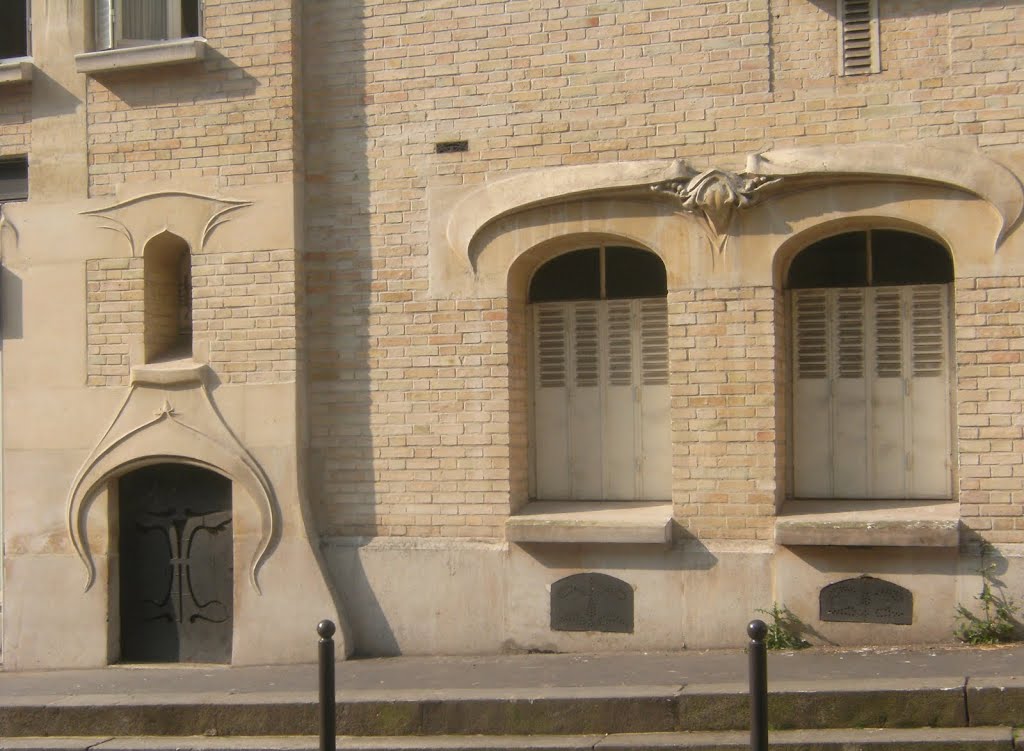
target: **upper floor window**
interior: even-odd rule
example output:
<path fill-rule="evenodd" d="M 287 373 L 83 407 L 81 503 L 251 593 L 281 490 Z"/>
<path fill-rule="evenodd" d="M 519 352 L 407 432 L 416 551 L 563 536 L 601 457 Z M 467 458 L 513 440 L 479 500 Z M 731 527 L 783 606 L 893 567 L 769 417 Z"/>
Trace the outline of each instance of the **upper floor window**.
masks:
<path fill-rule="evenodd" d="M 95 0 L 95 21 L 97 50 L 156 43 L 163 41 L 199 36 L 201 32 L 201 0 Z"/>
<path fill-rule="evenodd" d="M 0 204 L 10 201 L 22 201 L 28 199 L 28 163 L 25 157 L 13 159 L 0 159 Z"/>
<path fill-rule="evenodd" d="M 671 496 L 671 460 L 669 418 L 668 335 L 665 264 L 650 251 L 618 246 L 603 246 L 570 252 L 552 259 L 536 272 L 529 287 L 529 307 L 532 332 L 532 495 L 542 500 L 668 500 Z"/>
<path fill-rule="evenodd" d="M 792 447 L 793 495 L 797 498 L 901 499 L 950 498 L 952 490 L 951 455 L 951 381 L 952 359 L 950 305 L 953 270 L 951 255 L 937 242 L 915 234 L 890 230 L 873 230 L 838 234 L 810 245 L 793 260 L 787 279 L 792 337 Z"/>
<path fill-rule="evenodd" d="M 11 0 L 5 3 L 3 20 L 0 24 L 0 59 L 23 57 L 29 55 L 30 45 L 30 0 Z"/>

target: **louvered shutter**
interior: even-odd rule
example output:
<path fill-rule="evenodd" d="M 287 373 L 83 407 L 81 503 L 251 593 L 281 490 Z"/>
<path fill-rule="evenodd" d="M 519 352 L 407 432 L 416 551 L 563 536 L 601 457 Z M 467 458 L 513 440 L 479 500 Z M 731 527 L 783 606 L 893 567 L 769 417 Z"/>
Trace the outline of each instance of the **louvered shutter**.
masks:
<path fill-rule="evenodd" d="M 645 500 L 669 500 L 671 496 L 670 388 L 669 383 L 667 301 L 662 298 L 636 300 L 639 311 L 639 326 L 638 359 L 640 363 L 639 396 L 639 432 L 640 436 L 639 459 L 639 498 Z"/>
<path fill-rule="evenodd" d="M 569 395 L 570 410 L 571 462 L 571 490 L 573 499 L 602 499 L 602 387 L 602 338 L 600 314 L 601 302 L 582 302 L 568 305 L 573 320 L 572 333 L 572 360 L 575 367 Z"/>
<path fill-rule="evenodd" d="M 873 289 L 873 376 L 867 400 L 871 415 L 870 451 L 871 455 L 869 489 L 866 497 L 893 498 L 907 498 L 905 478 L 906 468 L 906 443 L 904 405 L 906 388 L 904 366 L 905 350 L 903 289 L 898 286 Z"/>
<path fill-rule="evenodd" d="M 908 422 L 907 432 L 910 437 L 908 479 L 910 493 L 915 497 L 930 498 L 946 498 L 951 496 L 951 453 L 949 345 L 949 288 L 942 285 L 920 285 L 906 290 L 909 296 L 910 354 L 908 365 L 910 376 L 907 410 Z"/>
<path fill-rule="evenodd" d="M 817 498 L 830 497 L 832 490 L 832 431 L 831 380 L 829 349 L 831 339 L 828 291 L 816 289 L 796 290 L 792 293 L 791 316 L 793 323 L 793 432 L 794 494 L 801 498 Z"/>
<path fill-rule="evenodd" d="M 94 0 L 94 18 L 96 37 L 96 48 L 100 50 L 109 49 L 113 47 L 114 43 L 114 15 L 112 3 L 116 0 Z"/>
<path fill-rule="evenodd" d="M 569 308 L 561 303 L 533 305 L 533 383 L 534 421 L 533 425 L 535 452 L 534 469 L 537 486 L 545 489 L 546 499 L 563 500 L 571 497 L 568 469 L 570 465 L 568 381 L 570 377 L 568 358 L 569 333 L 568 328 Z"/>
<path fill-rule="evenodd" d="M 793 346 L 793 429 L 794 495 L 805 498 L 948 498 L 951 488 L 949 465 L 950 440 L 949 411 L 948 288 L 940 284 L 906 287 L 795 290 L 792 294 Z"/>
<path fill-rule="evenodd" d="M 861 498 L 869 494 L 868 479 L 869 451 L 869 404 L 865 397 L 868 384 L 866 322 L 868 290 L 863 288 L 853 288 L 829 291 L 830 329 L 831 347 L 833 351 L 832 416 L 831 450 L 833 483 L 832 497 Z"/>
<path fill-rule="evenodd" d="M 838 0 L 837 17 L 839 21 L 839 54 L 840 68 L 843 75 L 854 75 L 880 72 L 878 17 L 877 0 Z"/>
<path fill-rule="evenodd" d="M 533 304 L 533 346 L 534 456 L 536 496 L 548 500 L 667 500 L 670 496 L 671 469 L 668 409 L 667 307 L 664 299 Z"/>
<path fill-rule="evenodd" d="M 633 304 L 628 299 L 601 303 L 605 310 L 605 322 L 607 378 L 603 393 L 603 491 L 600 497 L 609 500 L 628 500 L 637 498 L 639 448 L 637 431 L 636 394 L 634 387 L 634 348 L 635 332 Z"/>

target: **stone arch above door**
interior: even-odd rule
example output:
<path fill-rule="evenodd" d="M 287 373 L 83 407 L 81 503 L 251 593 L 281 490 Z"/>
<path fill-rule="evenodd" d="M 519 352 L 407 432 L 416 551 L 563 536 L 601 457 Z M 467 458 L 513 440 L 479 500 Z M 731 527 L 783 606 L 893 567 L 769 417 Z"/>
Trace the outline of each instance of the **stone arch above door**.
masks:
<path fill-rule="evenodd" d="M 91 506 L 91 500 L 107 481 L 140 467 L 163 462 L 180 462 L 216 471 L 242 487 L 252 502 L 237 508 L 236 517 L 244 529 L 258 531 L 258 540 L 249 556 L 248 575 L 251 586 L 259 593 L 258 573 L 280 533 L 279 513 L 271 484 L 264 471 L 227 425 L 214 404 L 203 380 L 204 366 L 194 364 L 176 369 L 139 368 L 134 370 L 132 386 L 114 418 L 78 472 L 69 492 L 67 503 L 68 534 L 86 569 L 86 591 L 95 583 L 96 569 L 86 533 L 86 522 Z"/>

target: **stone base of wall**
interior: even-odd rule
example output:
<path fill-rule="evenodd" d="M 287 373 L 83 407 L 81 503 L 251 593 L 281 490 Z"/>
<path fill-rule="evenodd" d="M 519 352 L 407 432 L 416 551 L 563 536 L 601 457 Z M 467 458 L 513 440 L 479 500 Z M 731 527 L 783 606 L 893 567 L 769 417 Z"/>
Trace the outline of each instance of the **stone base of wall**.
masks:
<path fill-rule="evenodd" d="M 777 547 L 760 543 L 688 543 L 668 549 L 650 545 L 534 544 L 523 545 L 422 539 L 334 538 L 324 547 L 331 578 L 340 591 L 358 655 L 461 654 L 531 651 L 582 652 L 733 648 L 745 645 L 745 625 L 775 603 L 790 609 L 808 628 L 802 636 L 812 643 L 837 646 L 953 642 L 957 603 L 973 606 L 981 585 L 981 560 L 976 552 L 944 548 Z M 584 572 L 604 574 L 624 582 L 633 592 L 633 629 L 631 633 L 551 629 L 551 588 L 566 577 Z M 1024 587 L 1024 547 L 993 550 L 985 555 L 1010 596 Z M 821 620 L 821 589 L 844 581 L 847 620 Z M 890 593 L 903 588 L 912 600 L 908 624 L 878 623 L 878 618 L 900 618 Z"/>

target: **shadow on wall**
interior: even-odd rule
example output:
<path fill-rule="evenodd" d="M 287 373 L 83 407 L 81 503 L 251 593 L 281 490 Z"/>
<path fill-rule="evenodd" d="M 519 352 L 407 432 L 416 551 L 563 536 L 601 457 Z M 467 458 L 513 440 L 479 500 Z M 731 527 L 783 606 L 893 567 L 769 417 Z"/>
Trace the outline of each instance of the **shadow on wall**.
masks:
<path fill-rule="evenodd" d="M 303 259 L 305 330 L 298 361 L 305 363 L 305 416 L 299 421 L 308 431 L 308 493 L 322 539 L 377 535 L 373 437 L 371 427 L 369 311 L 374 299 L 372 291 L 371 224 L 375 216 L 370 203 L 370 162 L 366 119 L 365 28 L 363 2 L 303 1 L 302 50 L 316 58 L 303 64 L 304 245 Z M 359 558 L 359 546 L 329 546 L 325 548 L 341 610 L 351 620 L 355 653 L 397 654 L 400 650 Z"/>
<path fill-rule="evenodd" d="M 7 268 L 0 267 L 0 328 L 3 340 L 12 340 L 21 339 L 23 335 L 23 320 L 22 279 Z"/>
<path fill-rule="evenodd" d="M 173 79 L 168 78 L 167 69 L 161 66 L 154 68 L 132 69 L 90 74 L 113 94 L 127 105 L 134 108 L 173 105 L 210 100 L 227 101 L 247 99 L 254 96 L 261 82 L 213 48 L 208 48 L 202 62 L 182 64 L 176 67 L 180 69 L 180 74 Z"/>

